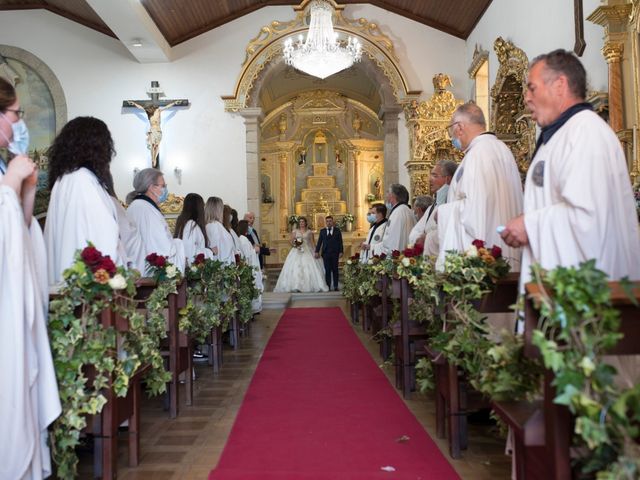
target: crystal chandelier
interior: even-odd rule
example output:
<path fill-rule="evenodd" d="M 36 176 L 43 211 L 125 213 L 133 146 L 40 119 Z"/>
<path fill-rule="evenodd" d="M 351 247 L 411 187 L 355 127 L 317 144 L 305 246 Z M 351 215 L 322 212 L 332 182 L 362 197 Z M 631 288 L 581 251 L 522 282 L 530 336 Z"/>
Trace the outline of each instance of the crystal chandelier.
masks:
<path fill-rule="evenodd" d="M 362 55 L 360 42 L 353 37 L 349 37 L 346 45 L 338 40 L 338 34 L 334 31 L 332 21 L 333 7 L 325 0 L 313 0 L 310 4 L 310 23 L 306 41 L 301 34 L 295 44 L 290 37 L 284 44 L 284 58 L 286 63 L 310 75 L 323 79 L 350 67 L 355 62 L 360 61 Z"/>

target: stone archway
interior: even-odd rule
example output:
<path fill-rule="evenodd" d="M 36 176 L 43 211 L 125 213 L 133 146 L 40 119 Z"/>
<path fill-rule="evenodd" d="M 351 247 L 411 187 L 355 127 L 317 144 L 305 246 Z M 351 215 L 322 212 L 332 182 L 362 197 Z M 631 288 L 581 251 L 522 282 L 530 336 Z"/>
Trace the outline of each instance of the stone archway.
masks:
<path fill-rule="evenodd" d="M 311 0 L 305 0 L 295 8 L 296 18 L 289 22 L 272 21 L 269 25 L 262 27 L 258 35 L 250 41 L 246 49 L 246 56 L 233 95 L 223 97 L 226 111 L 238 113 L 245 119 L 246 139 L 247 183 L 248 209 L 259 213 L 260 200 L 259 161 L 260 130 L 259 126 L 264 113 L 259 102 L 259 94 L 269 77 L 269 73 L 283 63 L 283 44 L 286 39 L 303 33 L 308 29 L 307 20 L 307 9 Z M 356 37 L 361 41 L 363 53 L 362 66 L 370 76 L 380 87 L 378 93 L 381 100 L 378 115 L 382 122 L 384 131 L 384 183 L 389 184 L 399 180 L 398 124 L 399 115 L 403 110 L 403 105 L 417 99 L 421 92 L 411 90 L 394 51 L 393 43 L 390 38 L 380 31 L 378 25 L 363 18 L 351 19 L 343 15 L 344 6 L 339 5 L 332 0 L 328 0 L 334 8 L 334 29 L 340 33 Z"/>

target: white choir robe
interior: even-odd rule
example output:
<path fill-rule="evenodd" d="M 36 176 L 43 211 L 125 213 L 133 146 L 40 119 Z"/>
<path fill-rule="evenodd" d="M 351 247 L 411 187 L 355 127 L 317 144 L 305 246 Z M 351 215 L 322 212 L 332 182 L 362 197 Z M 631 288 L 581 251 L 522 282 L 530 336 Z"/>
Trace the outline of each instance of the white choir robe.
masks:
<path fill-rule="evenodd" d="M 104 255 L 108 255 L 118 265 L 125 265 L 126 260 L 120 256 L 125 249 L 120 245 L 119 230 L 116 208 L 110 196 L 94 174 L 89 170 L 83 167 L 71 173 L 66 174 L 56 180 L 52 190 L 45 227 L 45 235 L 48 263 L 48 280 L 50 286 L 61 283 L 63 271 L 73 264 L 75 251 L 84 249 L 89 241 Z"/>
<path fill-rule="evenodd" d="M 425 230 L 426 238 L 425 236 L 423 256 L 426 257 L 437 258 L 439 253 L 439 248 L 438 225 L 435 219 L 436 219 L 437 213 L 439 206 L 436 205 L 429 218 L 425 226 Z M 424 214 L 427 216 L 428 212 Z"/>
<path fill-rule="evenodd" d="M 402 251 L 409 245 L 409 235 L 416 222 L 413 212 L 406 204 L 398 204 L 390 213 L 384 233 L 381 253 L 385 253 L 388 257 L 394 250 Z"/>
<path fill-rule="evenodd" d="M 48 305 L 47 271 L 45 246 L 41 230 L 34 218 L 29 230 L 25 225 L 23 211 L 16 193 L 9 187 L 0 184 L 0 294 L 0 363 L 3 367 L 0 371 L 0 422 L 2 429 L 0 436 L 0 478 L 13 479 L 36 480 L 48 477 L 51 473 L 51 462 L 48 444 L 47 427 L 62 413 L 46 324 Z"/>
<path fill-rule="evenodd" d="M 144 260 L 149 254 L 154 253 L 168 257 L 168 261 L 173 264 L 182 272 L 184 272 L 185 266 L 185 254 L 182 240 L 173 238 L 171 234 L 167 223 L 163 215 L 160 210 L 146 200 L 138 199 L 131 202 L 127 210 L 127 216 L 132 223 L 136 226 L 142 240 L 143 250 L 143 256 L 142 261 L 135 266 L 144 276 L 146 273 L 146 264 Z"/>
<path fill-rule="evenodd" d="M 111 197 L 116 209 L 118 223 L 120 235 L 120 243 L 123 248 L 123 252 L 121 257 L 126 259 L 125 264 L 129 267 L 135 268 L 138 265 L 144 265 L 145 258 L 142 239 L 135 225 L 128 217 L 126 211 L 117 198 Z"/>
<path fill-rule="evenodd" d="M 196 222 L 192 220 L 188 220 L 184 226 L 182 237 L 186 259 L 191 263 L 193 262 L 197 255 L 202 254 L 208 259 L 213 259 L 213 252 L 206 246 L 204 234 Z"/>
<path fill-rule="evenodd" d="M 428 218 L 427 219 L 428 212 L 431 207 L 430 205 L 427 210 L 420 219 L 416 222 L 414 226 L 410 232 L 408 241 L 408 245 L 415 245 L 417 241 L 422 235 L 426 233 L 426 226 Z"/>
<path fill-rule="evenodd" d="M 239 239 L 237 234 L 233 228 L 232 228 L 228 231 L 231 235 L 233 242 L 234 246 L 235 254 L 241 254 L 240 243 Z"/>
<path fill-rule="evenodd" d="M 569 119 L 553 136 L 548 143 L 540 146 L 528 171 L 525 187 L 524 220 L 529 242 L 523 250 L 521 285 L 531 281 L 530 266 L 536 262 L 546 269 L 552 269 L 558 266 L 573 266 L 590 259 L 596 259 L 596 267 L 607 273 L 611 282 L 627 276 L 630 280 L 640 280 L 640 235 L 635 204 L 624 154 L 617 136 L 599 116 L 591 111 L 581 111 Z M 627 356 L 608 359 L 621 373 L 621 379 L 628 388 L 639 378 L 638 356 Z"/>
<path fill-rule="evenodd" d="M 233 239 L 230 233 L 224 227 L 219 221 L 214 221 L 206 224 L 206 231 L 209 242 L 209 247 L 218 249 L 218 254 L 213 258 L 228 264 L 235 264 L 235 247 Z"/>
<path fill-rule="evenodd" d="M 520 271 L 521 250 L 507 246 L 495 229 L 522 213 L 523 203 L 523 196 L 521 180 L 515 160 L 509 148 L 492 134 L 482 134 L 473 139 L 465 152 L 465 156 L 458 168 L 448 190 L 447 203 L 438 206 L 437 218 L 439 242 L 439 253 L 436 265 L 441 270 L 444 266 L 445 252 L 452 250 L 460 252 L 467 250 L 475 239 L 482 240 L 490 247 L 496 245 L 502 248 L 503 256 L 509 261 L 512 271 Z"/>
<path fill-rule="evenodd" d="M 376 255 L 380 255 L 382 252 L 383 239 L 385 230 L 387 226 L 388 222 L 384 222 L 374 232 L 372 227 L 369 231 L 365 242 L 369 245 L 369 250 L 361 250 L 360 257 L 360 263 L 367 263 L 369 259 Z"/>
<path fill-rule="evenodd" d="M 246 236 L 242 235 L 239 239 L 240 255 L 244 258 L 247 263 L 253 267 L 254 287 L 260 292 L 258 298 L 252 301 L 252 311 L 255 313 L 262 311 L 262 293 L 264 289 L 262 272 L 260 268 L 259 258 L 253 246 Z"/>

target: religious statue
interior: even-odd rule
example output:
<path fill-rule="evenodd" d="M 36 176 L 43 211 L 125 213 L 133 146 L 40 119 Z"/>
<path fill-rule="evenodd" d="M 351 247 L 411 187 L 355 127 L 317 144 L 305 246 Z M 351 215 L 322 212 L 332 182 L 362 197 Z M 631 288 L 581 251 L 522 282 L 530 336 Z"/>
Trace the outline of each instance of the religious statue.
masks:
<path fill-rule="evenodd" d="M 281 140 L 284 140 L 286 131 L 287 129 L 287 117 L 285 113 L 282 113 L 279 118 L 278 127 L 279 134 Z"/>
<path fill-rule="evenodd" d="M 352 122 L 352 126 L 354 131 L 354 136 L 357 138 L 361 137 L 360 136 L 360 130 L 362 126 L 362 120 L 357 112 L 354 115 Z"/>
<path fill-rule="evenodd" d="M 127 100 L 123 101 L 123 108 L 129 108 L 134 107 L 143 110 L 147 116 L 149 121 L 149 129 L 147 133 L 147 147 L 151 154 L 152 167 L 158 168 L 158 160 L 159 146 L 162 138 L 161 123 L 161 112 L 167 109 L 176 106 L 188 107 L 190 102 L 186 99 L 170 100 L 166 99 L 160 100 L 160 97 L 164 95 L 158 81 L 151 81 L 151 87 L 147 92 L 151 95 L 151 100 Z"/>
<path fill-rule="evenodd" d="M 300 151 L 298 165 L 304 165 L 306 162 L 307 152 L 306 148 L 303 147 Z"/>
<path fill-rule="evenodd" d="M 340 149 L 336 147 L 335 150 L 335 160 L 338 167 L 342 167 L 344 165 L 341 155 Z"/>
<path fill-rule="evenodd" d="M 382 183 L 380 177 L 377 177 L 374 183 L 375 197 L 377 199 L 382 199 L 383 197 Z"/>
<path fill-rule="evenodd" d="M 167 105 L 162 107 L 149 104 L 145 106 L 139 104 L 133 101 L 128 101 L 129 105 L 136 107 L 144 111 L 147 115 L 150 123 L 148 132 L 147 133 L 147 148 L 150 150 L 152 163 L 152 167 L 156 168 L 158 164 L 158 158 L 159 146 L 162 138 L 161 123 L 161 112 L 173 106 L 179 102 L 172 102 Z"/>

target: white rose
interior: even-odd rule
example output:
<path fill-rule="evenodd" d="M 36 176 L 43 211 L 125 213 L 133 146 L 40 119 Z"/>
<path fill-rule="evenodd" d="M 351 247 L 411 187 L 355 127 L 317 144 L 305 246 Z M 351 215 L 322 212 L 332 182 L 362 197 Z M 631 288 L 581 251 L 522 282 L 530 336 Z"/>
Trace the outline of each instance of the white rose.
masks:
<path fill-rule="evenodd" d="M 367 262 L 368 265 L 373 265 L 373 260 L 371 259 L 370 258 Z"/>
<path fill-rule="evenodd" d="M 406 257 L 402 258 L 401 262 L 403 266 L 408 267 L 410 266 L 410 258 Z"/>
<path fill-rule="evenodd" d="M 169 265 L 166 269 L 166 274 L 168 278 L 174 278 L 176 275 L 178 271 L 176 266 L 174 265 Z"/>
<path fill-rule="evenodd" d="M 347 260 L 347 265 L 351 265 L 352 263 L 352 261 L 351 260 Z"/>
<path fill-rule="evenodd" d="M 114 290 L 120 290 L 126 288 L 127 284 L 126 280 L 123 275 L 119 274 L 115 274 L 113 278 L 109 279 L 108 283 L 110 287 Z"/>
<path fill-rule="evenodd" d="M 478 255 L 478 250 L 476 246 L 474 245 L 472 245 L 466 250 L 465 255 L 468 257 L 477 257 Z"/>
<path fill-rule="evenodd" d="M 198 269 L 197 267 L 193 266 L 191 266 L 191 272 L 193 273 L 197 273 Z"/>

